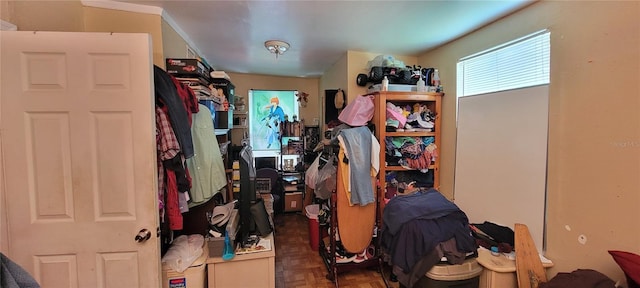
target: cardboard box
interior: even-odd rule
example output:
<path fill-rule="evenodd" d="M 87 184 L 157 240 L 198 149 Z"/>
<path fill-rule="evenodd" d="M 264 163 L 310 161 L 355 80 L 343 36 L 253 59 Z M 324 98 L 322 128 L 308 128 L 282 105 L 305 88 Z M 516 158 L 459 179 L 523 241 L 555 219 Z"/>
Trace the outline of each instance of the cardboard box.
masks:
<path fill-rule="evenodd" d="M 303 205 L 302 192 L 295 192 L 291 193 L 286 193 L 285 196 L 285 209 L 284 207 L 285 212 L 293 212 L 302 211 Z"/>
<path fill-rule="evenodd" d="M 192 77 L 201 78 L 206 80 L 210 80 L 210 68 L 202 62 L 197 59 L 177 58 L 166 58 L 166 69 L 167 73 L 177 77 Z"/>
<path fill-rule="evenodd" d="M 211 237 L 206 239 L 207 244 L 208 248 L 208 254 L 209 258 L 222 257 L 224 248 L 224 237 Z"/>

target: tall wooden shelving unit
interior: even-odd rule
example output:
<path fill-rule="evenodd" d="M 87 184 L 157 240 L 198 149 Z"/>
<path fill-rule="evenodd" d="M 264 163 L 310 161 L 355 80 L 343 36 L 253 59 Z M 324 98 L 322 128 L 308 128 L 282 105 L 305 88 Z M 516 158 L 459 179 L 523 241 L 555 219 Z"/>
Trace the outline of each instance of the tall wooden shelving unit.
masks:
<path fill-rule="evenodd" d="M 380 144 L 380 161 L 381 165 L 378 176 L 378 184 L 380 188 L 378 195 L 379 199 L 378 215 L 382 215 L 385 203 L 384 199 L 387 185 L 386 180 L 386 174 L 391 171 L 405 171 L 409 170 L 401 166 L 386 166 L 385 161 L 386 146 L 385 143 L 385 137 L 426 137 L 428 136 L 436 138 L 434 142 L 439 150 L 441 141 L 440 133 L 441 129 L 441 99 L 444 93 L 428 92 L 409 92 L 387 91 L 381 91 L 370 94 L 375 96 L 375 112 L 372 120 L 376 127 L 375 134 Z M 400 107 L 406 105 L 412 106 L 416 103 L 426 105 L 435 115 L 434 127 L 431 132 L 422 131 L 404 132 L 387 132 L 385 128 L 387 119 L 386 114 L 386 109 L 388 101 Z M 436 157 L 435 161 L 430 164 L 429 170 L 433 169 L 433 187 L 439 190 L 439 174 L 440 158 Z"/>

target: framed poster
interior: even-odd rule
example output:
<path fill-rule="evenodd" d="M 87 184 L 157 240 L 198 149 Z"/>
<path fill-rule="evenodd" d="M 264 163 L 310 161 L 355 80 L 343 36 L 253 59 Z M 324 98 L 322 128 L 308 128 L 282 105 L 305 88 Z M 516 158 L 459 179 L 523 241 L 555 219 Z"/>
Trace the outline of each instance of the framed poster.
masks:
<path fill-rule="evenodd" d="M 248 94 L 249 106 L 249 133 L 250 143 L 254 151 L 267 151 L 280 152 L 281 148 L 281 130 L 285 121 L 292 121 L 295 114 L 299 119 L 299 108 L 296 96 L 298 91 L 292 90 L 255 90 L 251 89 Z"/>

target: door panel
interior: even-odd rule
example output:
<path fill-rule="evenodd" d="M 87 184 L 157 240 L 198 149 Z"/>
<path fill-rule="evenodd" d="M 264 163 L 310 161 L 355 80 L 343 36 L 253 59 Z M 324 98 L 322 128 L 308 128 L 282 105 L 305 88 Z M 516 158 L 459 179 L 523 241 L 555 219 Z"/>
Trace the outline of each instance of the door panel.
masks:
<path fill-rule="evenodd" d="M 160 282 L 160 240 L 155 233 L 145 242 L 139 243 L 133 240 L 141 229 L 156 231 L 158 225 L 157 186 L 154 107 L 150 37 L 146 34 L 75 33 L 56 32 L 0 32 L 2 68 L 1 72 L 0 119 L 4 177 L 2 190 L 5 195 L 8 239 L 8 256 L 32 274 L 43 287 L 158 287 Z"/>

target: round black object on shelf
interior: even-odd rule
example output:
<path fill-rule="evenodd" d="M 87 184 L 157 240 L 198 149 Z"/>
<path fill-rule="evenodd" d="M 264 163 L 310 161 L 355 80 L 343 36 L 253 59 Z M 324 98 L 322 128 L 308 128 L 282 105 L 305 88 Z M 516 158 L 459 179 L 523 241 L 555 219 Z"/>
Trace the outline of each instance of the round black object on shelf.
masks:
<path fill-rule="evenodd" d="M 356 82 L 358 86 L 366 86 L 366 85 L 368 81 L 368 76 L 366 74 L 362 74 L 362 73 L 357 75 Z"/>

